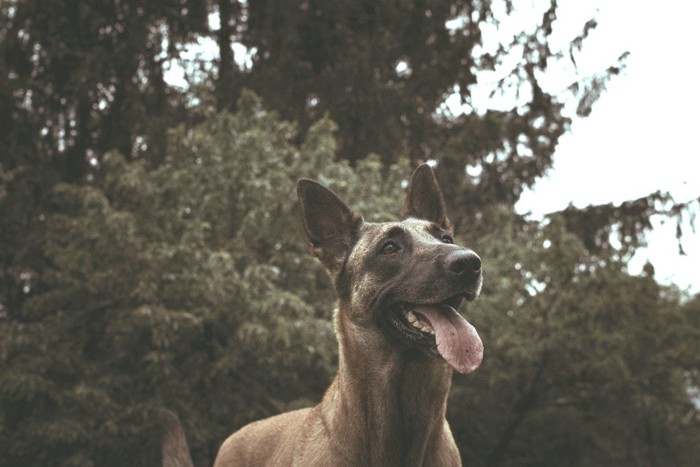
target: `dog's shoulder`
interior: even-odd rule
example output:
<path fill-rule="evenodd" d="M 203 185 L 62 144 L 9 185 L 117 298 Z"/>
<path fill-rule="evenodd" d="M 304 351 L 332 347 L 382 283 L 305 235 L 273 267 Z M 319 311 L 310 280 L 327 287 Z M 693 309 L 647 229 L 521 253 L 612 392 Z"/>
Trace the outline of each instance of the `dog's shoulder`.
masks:
<path fill-rule="evenodd" d="M 224 467 L 238 465 L 254 466 L 261 465 L 274 465 L 273 459 L 279 456 L 281 452 L 293 448 L 294 442 L 289 443 L 303 430 L 302 428 L 312 408 L 303 408 L 250 423 L 228 437 L 221 446 L 214 465 L 216 467 Z"/>

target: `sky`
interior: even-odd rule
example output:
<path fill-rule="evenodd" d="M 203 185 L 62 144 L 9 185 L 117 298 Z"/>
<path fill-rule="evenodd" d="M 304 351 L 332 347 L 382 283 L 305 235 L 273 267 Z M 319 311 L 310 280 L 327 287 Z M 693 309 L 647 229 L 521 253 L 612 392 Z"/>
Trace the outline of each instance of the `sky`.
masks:
<path fill-rule="evenodd" d="M 538 181 L 532 190 L 525 193 L 515 209 L 522 213 L 531 212 L 535 218 L 562 209 L 571 203 L 578 207 L 612 202 L 616 204 L 641 197 L 659 190 L 668 191 L 678 203 L 700 197 L 700 150 L 695 140 L 700 122 L 696 112 L 700 107 L 700 87 L 698 83 L 697 21 L 700 17 L 700 2 L 672 0 L 663 3 L 626 0 L 612 0 L 597 2 L 568 1 L 560 2 L 562 31 L 573 30 L 568 19 L 585 17 L 585 10 L 597 4 L 599 25 L 591 34 L 577 60 L 580 68 L 593 72 L 602 70 L 623 52 L 630 51 L 625 72 L 611 81 L 589 117 L 574 119 L 570 132 L 562 136 L 555 152 L 554 165 L 546 177 Z M 640 250 L 629 265 L 630 272 L 637 274 L 648 260 L 654 265 L 657 280 L 665 284 L 673 283 L 694 293 L 700 291 L 700 215 L 696 234 L 686 221 L 682 245 L 687 255 L 681 257 L 675 237 L 675 222 L 657 218 L 652 219 L 654 229 L 648 236 L 648 247 Z"/>

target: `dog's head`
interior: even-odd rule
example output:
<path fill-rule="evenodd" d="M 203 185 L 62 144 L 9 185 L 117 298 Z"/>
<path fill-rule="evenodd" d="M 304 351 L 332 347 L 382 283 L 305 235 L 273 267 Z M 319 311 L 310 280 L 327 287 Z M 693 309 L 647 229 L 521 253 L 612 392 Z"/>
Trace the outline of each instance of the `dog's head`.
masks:
<path fill-rule="evenodd" d="M 481 260 L 473 251 L 454 244 L 452 226 L 447 216 L 444 198 L 431 168 L 424 164 L 417 168 L 410 183 L 403 211 L 404 220 L 400 222 L 368 223 L 349 208 L 330 190 L 311 180 L 300 180 L 297 189 L 301 207 L 303 224 L 311 251 L 320 259 L 330 273 L 343 310 L 355 324 L 380 328 L 391 340 L 441 357 L 456 370 L 465 373 L 471 372 L 480 365 L 483 355 L 483 346 L 474 328 L 456 311 L 463 299 L 472 300 L 478 296 L 482 285 Z"/>

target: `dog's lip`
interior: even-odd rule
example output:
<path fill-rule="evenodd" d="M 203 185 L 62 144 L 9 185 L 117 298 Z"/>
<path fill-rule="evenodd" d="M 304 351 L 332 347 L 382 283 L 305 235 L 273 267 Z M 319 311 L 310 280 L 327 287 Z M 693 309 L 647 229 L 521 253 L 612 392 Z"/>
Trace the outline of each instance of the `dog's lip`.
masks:
<path fill-rule="evenodd" d="M 465 291 L 449 297 L 447 299 L 435 302 L 426 302 L 418 303 L 400 302 L 399 307 L 403 309 L 419 306 L 426 306 L 447 305 L 456 310 L 458 309 L 463 299 L 465 299 L 468 301 L 473 301 L 476 297 L 476 293 Z"/>
<path fill-rule="evenodd" d="M 478 296 L 478 292 L 464 292 L 462 295 L 466 300 L 470 302 L 474 301 L 477 297 Z"/>

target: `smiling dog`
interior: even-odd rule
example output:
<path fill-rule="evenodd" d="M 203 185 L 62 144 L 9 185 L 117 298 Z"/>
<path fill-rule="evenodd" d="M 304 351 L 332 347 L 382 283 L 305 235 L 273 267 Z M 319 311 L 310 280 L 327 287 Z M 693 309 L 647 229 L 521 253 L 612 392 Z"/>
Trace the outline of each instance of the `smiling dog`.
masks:
<path fill-rule="evenodd" d="M 444 198 L 431 168 L 427 164 L 416 168 L 410 183 L 401 222 L 367 223 L 330 190 L 311 180 L 299 180 L 297 187 L 304 229 L 311 252 L 320 259 L 330 275 L 339 302 L 334 316 L 339 348 L 339 365 L 337 375 L 317 407 L 285 413 L 247 425 L 223 442 L 214 466 L 461 466 L 460 455 L 445 417 L 447 399 L 453 370 L 463 373 L 474 371 L 483 359 L 483 345 L 475 329 L 456 311 L 463 299 L 471 301 L 478 296 L 482 285 L 481 260 L 472 250 L 454 244 L 452 226 L 447 216 Z M 179 423 L 173 423 L 172 434 L 164 440 L 164 466 L 169 467 L 186 465 L 182 446 Z"/>

